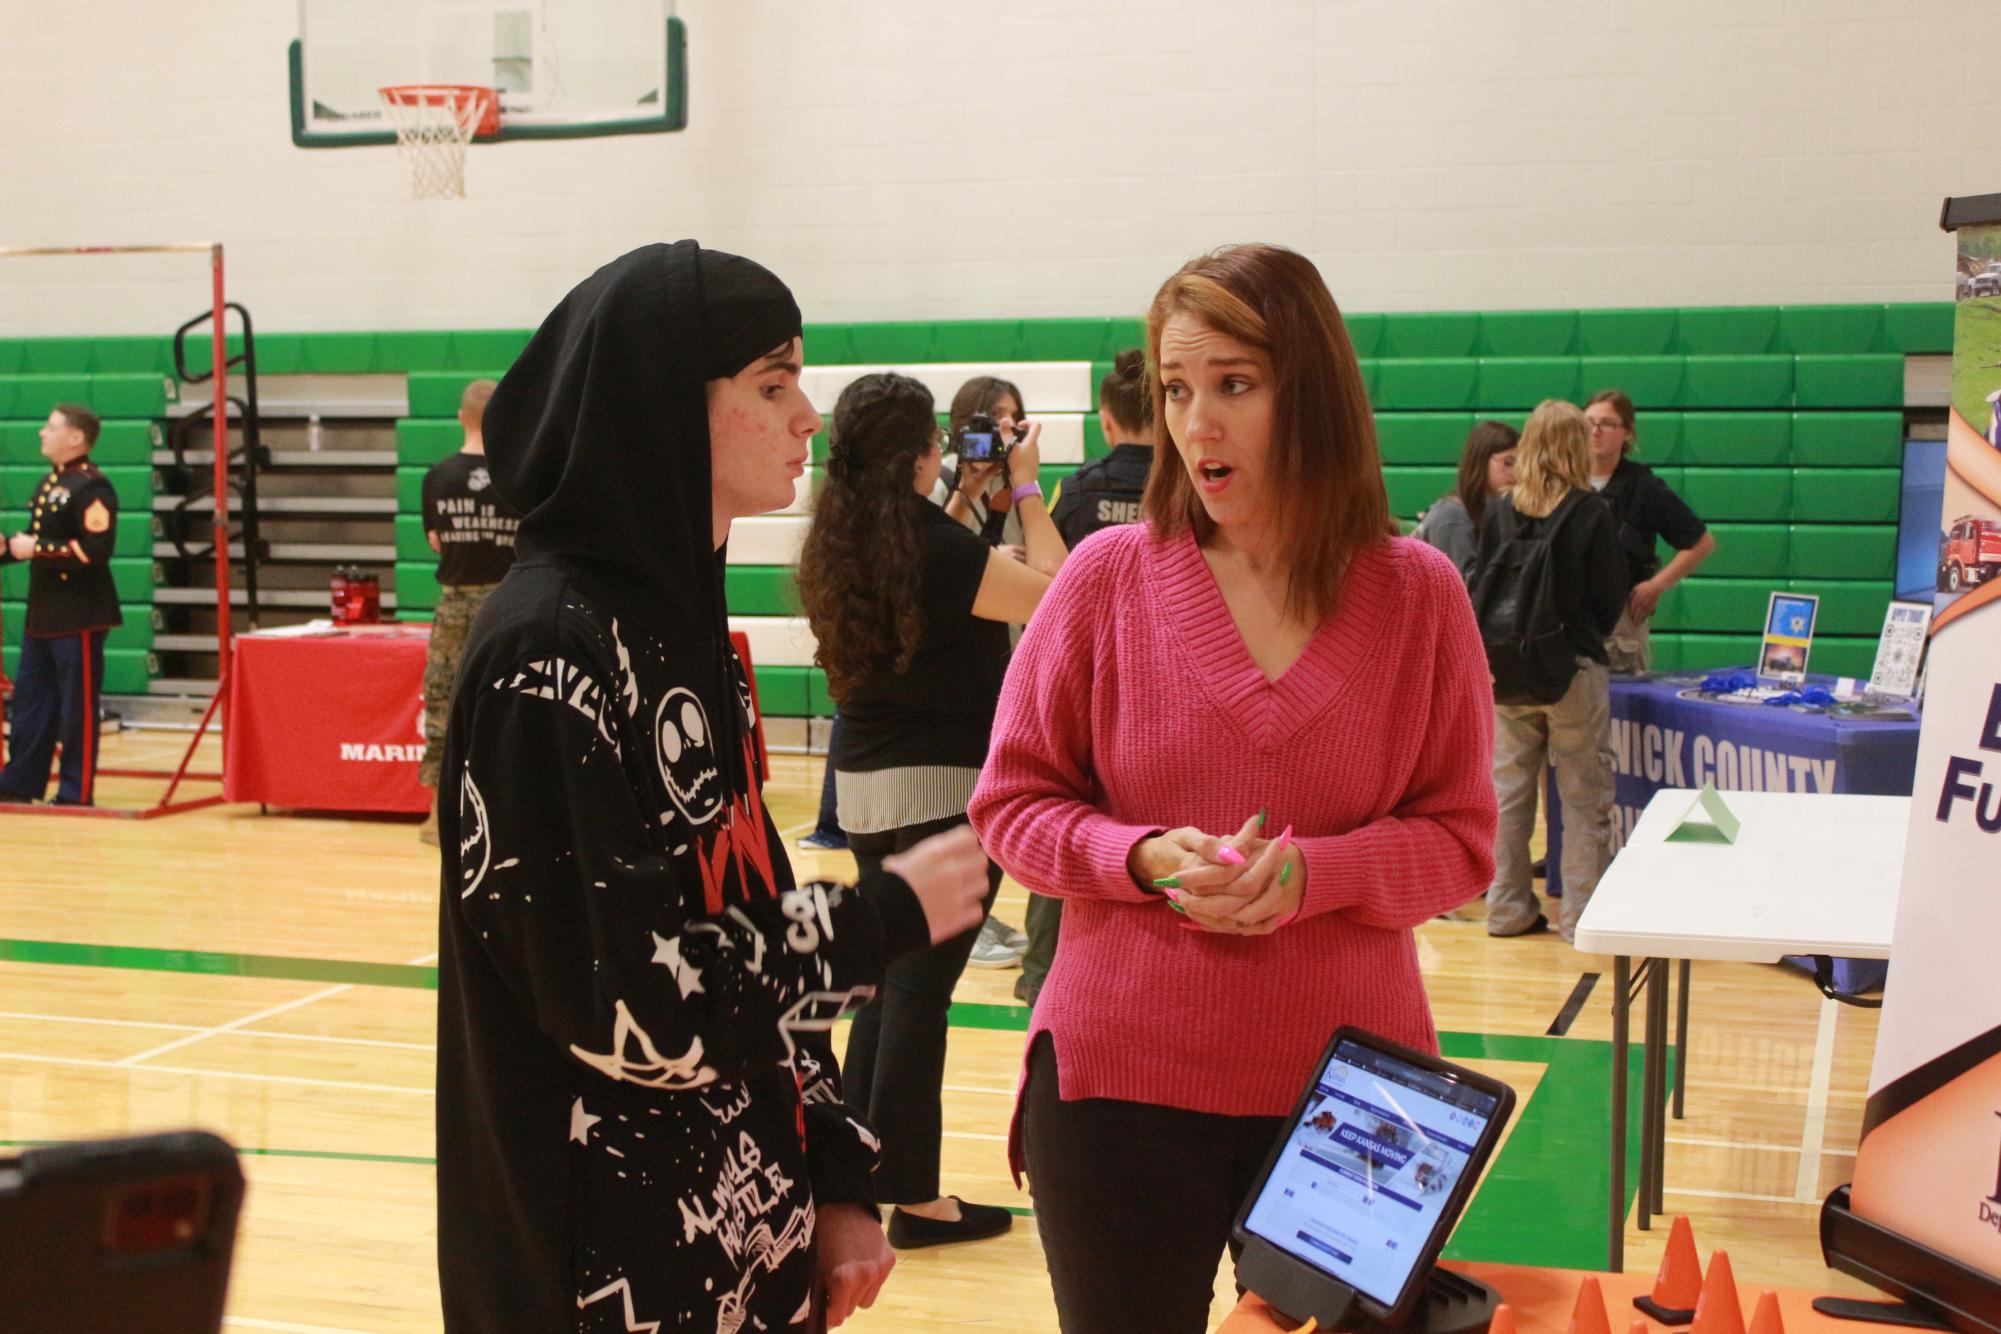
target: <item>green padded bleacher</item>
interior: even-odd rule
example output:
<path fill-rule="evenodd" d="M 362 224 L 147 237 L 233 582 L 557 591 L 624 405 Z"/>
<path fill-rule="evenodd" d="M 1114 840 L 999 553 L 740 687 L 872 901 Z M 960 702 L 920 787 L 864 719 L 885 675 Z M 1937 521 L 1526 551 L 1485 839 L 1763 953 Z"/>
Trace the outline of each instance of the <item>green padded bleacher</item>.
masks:
<path fill-rule="evenodd" d="M 102 688 L 104 694 L 146 694 L 154 672 L 151 652 L 141 649 L 114 649 L 107 647 L 105 654 L 105 670 Z M 0 656 L 0 666 L 11 679 L 18 671 L 19 648 L 16 642 L 10 638 Z"/>
<path fill-rule="evenodd" d="M 161 445 L 164 437 L 158 424 L 151 420 L 104 420 L 99 439 L 92 451 L 92 459 L 100 467 L 127 466 L 151 466 L 151 452 Z M 47 471 L 48 465 L 40 453 L 40 430 L 47 416 L 0 421 L 0 466 L 31 466 Z"/>
<path fill-rule="evenodd" d="M 143 653 L 151 649 L 155 630 L 153 622 L 154 610 L 150 603 L 121 603 L 122 624 L 112 629 L 105 639 L 107 652 L 114 650 L 135 650 Z M 24 601 L 10 600 L 0 608 L 0 633 L 4 633 L 4 642 L 10 646 L 18 646 L 25 630 L 26 608 Z"/>
<path fill-rule="evenodd" d="M 110 466 L 102 469 L 118 498 L 122 518 L 125 513 L 150 513 L 153 507 L 154 477 L 151 467 Z M 29 507 L 34 493 L 49 473 L 47 465 L 0 465 L 0 509 L 21 510 Z"/>

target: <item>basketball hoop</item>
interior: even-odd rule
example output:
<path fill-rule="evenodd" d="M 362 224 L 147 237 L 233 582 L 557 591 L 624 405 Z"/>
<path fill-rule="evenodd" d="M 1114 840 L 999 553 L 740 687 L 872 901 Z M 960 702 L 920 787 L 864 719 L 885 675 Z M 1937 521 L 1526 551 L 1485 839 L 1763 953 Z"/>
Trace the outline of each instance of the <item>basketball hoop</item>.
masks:
<path fill-rule="evenodd" d="M 468 145 L 474 137 L 498 133 L 498 104 L 495 89 L 483 86 L 448 84 L 385 85 L 378 90 L 387 117 L 393 127 L 398 147 L 411 164 L 413 199 L 464 198 L 464 166 Z"/>

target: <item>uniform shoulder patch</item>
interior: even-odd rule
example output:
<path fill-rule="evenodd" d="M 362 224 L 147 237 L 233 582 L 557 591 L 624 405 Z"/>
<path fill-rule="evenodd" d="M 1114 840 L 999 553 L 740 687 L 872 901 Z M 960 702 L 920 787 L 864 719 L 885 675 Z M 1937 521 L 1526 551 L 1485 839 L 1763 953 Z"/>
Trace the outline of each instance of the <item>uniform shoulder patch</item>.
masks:
<path fill-rule="evenodd" d="M 83 513 L 83 525 L 87 532 L 102 534 L 110 529 L 112 520 L 109 508 L 102 499 L 92 500 Z"/>

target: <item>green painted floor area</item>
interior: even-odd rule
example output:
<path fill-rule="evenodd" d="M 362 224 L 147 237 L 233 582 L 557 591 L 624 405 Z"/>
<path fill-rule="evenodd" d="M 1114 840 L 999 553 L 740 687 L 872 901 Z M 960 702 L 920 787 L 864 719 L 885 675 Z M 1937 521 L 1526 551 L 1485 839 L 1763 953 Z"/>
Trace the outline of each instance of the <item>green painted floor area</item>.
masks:
<path fill-rule="evenodd" d="M 1601 1268 L 1607 1255 L 1607 1209 L 1610 1169 L 1606 1151 L 1610 1103 L 1611 1043 L 1562 1037 L 1441 1032 L 1441 1052 L 1447 1059 L 1509 1061 L 1542 1065 L 1545 1071 L 1533 1094 L 1517 1108 L 1515 1125 L 1445 1252 L 1448 1258 L 1583 1269 Z M 9 962 L 437 990 L 436 967 L 44 941 L 0 940 L 0 963 Z M 955 1002 L 949 1016 L 954 1028 L 1026 1032 L 1029 1012 L 1025 1006 Z M 1627 1210 L 1636 1191 L 1640 1135 L 1640 1049 L 1635 1043 L 1628 1060 Z M 274 1148 L 239 1149 L 247 1156 L 432 1166 L 435 1159 Z M 40 1142 L 0 1140 L 0 1147 L 29 1147 Z"/>

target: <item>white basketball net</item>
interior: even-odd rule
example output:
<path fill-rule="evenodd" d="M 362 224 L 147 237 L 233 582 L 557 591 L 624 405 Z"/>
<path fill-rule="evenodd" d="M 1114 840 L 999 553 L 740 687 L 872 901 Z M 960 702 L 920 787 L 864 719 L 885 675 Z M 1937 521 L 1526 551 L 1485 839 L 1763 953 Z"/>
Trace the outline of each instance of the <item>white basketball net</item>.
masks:
<path fill-rule="evenodd" d="M 399 150 L 411 164 L 413 199 L 452 199 L 464 197 L 464 167 L 469 143 L 484 114 L 490 92 L 468 88 L 405 86 L 380 90 L 386 116 L 394 129 Z"/>

